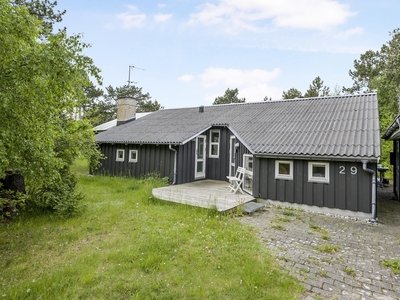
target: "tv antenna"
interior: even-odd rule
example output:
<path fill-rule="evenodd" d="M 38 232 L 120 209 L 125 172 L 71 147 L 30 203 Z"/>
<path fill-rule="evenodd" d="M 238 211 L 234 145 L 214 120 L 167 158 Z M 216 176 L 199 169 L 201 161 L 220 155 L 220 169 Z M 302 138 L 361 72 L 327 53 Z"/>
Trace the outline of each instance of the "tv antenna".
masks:
<path fill-rule="evenodd" d="M 133 66 L 135 65 L 130 65 L 129 68 L 128 83 L 128 88 L 129 88 L 131 83 L 135 83 L 135 84 L 138 82 L 131 81 L 130 77 L 131 69 L 135 68 L 136 69 L 143 70 L 144 72 L 144 69 Z"/>

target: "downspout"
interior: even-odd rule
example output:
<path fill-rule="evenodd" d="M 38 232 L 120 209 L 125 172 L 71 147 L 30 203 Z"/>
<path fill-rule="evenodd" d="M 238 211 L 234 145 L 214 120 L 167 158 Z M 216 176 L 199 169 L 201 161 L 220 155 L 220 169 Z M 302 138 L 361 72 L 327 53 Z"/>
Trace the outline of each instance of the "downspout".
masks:
<path fill-rule="evenodd" d="M 170 150 L 175 152 L 174 155 L 174 172 L 172 185 L 175 185 L 176 181 L 177 169 L 177 157 L 178 151 L 176 149 L 172 148 L 172 146 L 173 145 L 169 144 L 169 148 Z"/>
<path fill-rule="evenodd" d="M 368 222 L 376 223 L 377 221 L 377 210 L 376 191 L 376 174 L 374 170 L 370 169 L 367 168 L 367 166 L 368 160 L 361 160 L 361 161 L 363 165 L 363 170 L 367 172 L 372 174 L 372 202 L 371 200 L 372 208 L 372 218 L 368 220 L 370 221 Z"/>

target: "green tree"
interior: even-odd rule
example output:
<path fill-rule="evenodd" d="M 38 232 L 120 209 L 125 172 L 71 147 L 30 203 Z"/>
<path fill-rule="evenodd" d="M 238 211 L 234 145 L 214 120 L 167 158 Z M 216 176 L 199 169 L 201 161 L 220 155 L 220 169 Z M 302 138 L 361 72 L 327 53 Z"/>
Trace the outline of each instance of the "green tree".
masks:
<path fill-rule="evenodd" d="M 214 103 L 213 101 L 213 105 L 223 104 L 240 103 L 245 103 L 245 98 L 239 98 L 238 95 L 239 92 L 237 88 L 233 89 L 232 90 L 228 88 L 225 92 L 224 96 L 220 96 L 216 97 Z"/>
<path fill-rule="evenodd" d="M 149 93 L 143 93 L 141 88 L 134 85 L 125 85 L 123 86 L 114 88 L 110 86 L 106 88 L 107 93 L 107 97 L 113 99 L 115 103 L 118 98 L 129 97 L 133 98 L 137 101 L 136 110 L 138 112 L 151 112 L 160 109 L 160 103 L 156 100 L 152 101 Z"/>
<path fill-rule="evenodd" d="M 264 102 L 268 101 L 272 101 L 272 97 L 264 96 L 263 102 L 264 100 Z"/>
<path fill-rule="evenodd" d="M 300 91 L 295 88 L 290 88 L 287 92 L 283 91 L 282 98 L 283 99 L 290 99 L 301 98 L 303 97 L 301 91 Z"/>
<path fill-rule="evenodd" d="M 330 92 L 330 91 L 329 87 L 324 86 L 324 83 L 322 79 L 318 76 L 312 81 L 312 82 L 308 89 L 304 95 L 304 98 L 317 97 L 324 97 L 329 96 Z"/>
<path fill-rule="evenodd" d="M 378 102 L 381 130 L 386 130 L 393 120 L 399 114 L 400 84 L 400 28 L 390 32 L 391 40 L 384 44 L 379 51 L 375 51 L 369 50 L 360 56 L 360 59 L 354 61 L 354 69 L 348 72 L 353 81 L 353 86 L 349 88 L 342 88 L 345 93 L 368 92 L 377 92 L 378 96 Z M 389 157 L 392 146 L 392 142 L 386 141 L 382 141 L 382 153 L 381 162 L 389 166 Z"/>
<path fill-rule="evenodd" d="M 43 38 L 53 31 L 53 27 L 54 23 L 62 21 L 62 17 L 66 12 L 66 10 L 60 11 L 55 12 L 55 8 L 57 5 L 57 1 L 52 2 L 48 0 L 10 0 L 11 4 L 15 6 L 26 6 L 30 14 L 34 16 L 38 19 L 43 21 L 41 31 L 40 33 Z"/>
<path fill-rule="evenodd" d="M 97 150 L 91 125 L 84 121 L 74 121 L 67 118 L 68 114 L 87 101 L 83 87 L 91 86 L 90 77 L 94 78 L 100 82 L 99 69 L 94 66 L 92 59 L 82 54 L 87 45 L 81 42 L 79 35 L 67 36 L 66 31 L 60 31 L 47 37 L 45 42 L 40 40 L 41 34 L 44 30 L 43 22 L 31 14 L 25 6 L 12 5 L 9 0 L 0 0 L 0 109 L 2 113 L 2 122 L 0 122 L 0 177 L 4 177 L 5 172 L 9 170 L 20 173 L 25 179 L 27 194 L 26 198 L 27 204 L 44 209 L 56 210 L 68 214 L 72 213 L 80 197 L 75 187 L 76 181 L 69 168 L 77 156 L 84 155 L 91 160 L 94 166 L 101 153 Z"/>

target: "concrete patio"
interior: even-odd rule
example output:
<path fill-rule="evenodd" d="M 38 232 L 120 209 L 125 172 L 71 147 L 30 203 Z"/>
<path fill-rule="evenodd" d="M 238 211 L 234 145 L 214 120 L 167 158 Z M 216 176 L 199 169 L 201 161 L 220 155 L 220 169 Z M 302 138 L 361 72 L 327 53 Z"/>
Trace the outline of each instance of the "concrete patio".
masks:
<path fill-rule="evenodd" d="M 223 181 L 209 180 L 202 180 L 185 184 L 175 185 L 152 189 L 153 196 L 159 199 L 199 207 L 216 209 L 221 212 L 230 210 L 242 204 L 255 200 L 254 197 L 246 193 L 243 194 L 238 191 L 235 195 L 227 190 L 228 183 Z"/>

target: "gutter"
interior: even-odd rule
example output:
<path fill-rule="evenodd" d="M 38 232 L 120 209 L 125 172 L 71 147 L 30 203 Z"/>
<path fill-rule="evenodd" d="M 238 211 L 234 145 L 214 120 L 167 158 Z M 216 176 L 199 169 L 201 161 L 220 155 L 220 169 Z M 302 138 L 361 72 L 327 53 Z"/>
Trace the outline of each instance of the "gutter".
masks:
<path fill-rule="evenodd" d="M 169 148 L 170 150 L 175 152 L 174 155 L 174 169 L 173 180 L 172 185 L 175 185 L 176 183 L 177 167 L 177 157 L 178 151 L 176 149 L 172 148 L 172 144 L 169 144 Z"/>
<path fill-rule="evenodd" d="M 400 119 L 399 121 L 400 115 L 396 117 L 396 118 L 386 131 L 384 135 L 381 137 L 386 140 L 392 139 L 391 138 L 391 137 L 395 132 L 399 130 L 400 126 Z"/>
<path fill-rule="evenodd" d="M 256 153 L 254 157 L 263 158 L 280 159 L 303 160 L 322 161 L 320 160 L 327 161 L 334 161 L 341 160 L 339 161 L 358 162 L 362 162 L 364 159 L 354 156 L 342 156 L 336 155 L 338 156 L 320 155 L 302 155 L 280 154 L 273 155 L 269 154 L 266 154 Z M 378 158 L 369 158 L 368 162 L 374 162 L 378 163 Z"/>
<path fill-rule="evenodd" d="M 369 222 L 376 223 L 377 223 L 377 209 L 376 190 L 376 174 L 374 170 L 370 169 L 367 168 L 367 166 L 368 160 L 361 160 L 361 161 L 363 165 L 363 170 L 367 172 L 372 174 L 372 198 L 371 202 L 372 208 L 372 216 L 370 220 L 369 218 Z"/>

